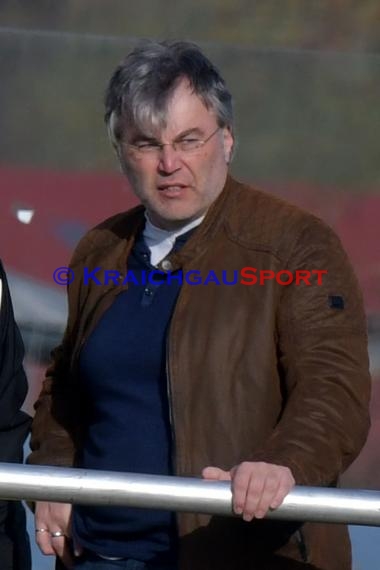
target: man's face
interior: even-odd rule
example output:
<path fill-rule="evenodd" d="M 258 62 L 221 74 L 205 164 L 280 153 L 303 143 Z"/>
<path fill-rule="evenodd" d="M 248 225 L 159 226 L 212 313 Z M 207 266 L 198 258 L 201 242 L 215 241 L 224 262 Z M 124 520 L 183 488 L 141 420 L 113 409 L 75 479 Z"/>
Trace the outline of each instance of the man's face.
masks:
<path fill-rule="evenodd" d="M 207 109 L 201 99 L 193 92 L 185 79 L 178 84 L 168 105 L 166 119 L 166 126 L 156 138 L 150 134 L 128 130 L 127 139 L 117 147 L 121 163 L 135 193 L 145 206 L 153 224 L 164 229 L 176 229 L 204 214 L 223 189 L 233 144 L 233 138 L 228 128 L 218 129 L 217 119 L 213 111 Z M 174 150 L 170 144 L 152 153 L 142 153 L 124 143 L 140 144 L 148 142 L 168 143 L 191 138 L 204 140 L 216 132 L 202 147 L 192 151 Z"/>

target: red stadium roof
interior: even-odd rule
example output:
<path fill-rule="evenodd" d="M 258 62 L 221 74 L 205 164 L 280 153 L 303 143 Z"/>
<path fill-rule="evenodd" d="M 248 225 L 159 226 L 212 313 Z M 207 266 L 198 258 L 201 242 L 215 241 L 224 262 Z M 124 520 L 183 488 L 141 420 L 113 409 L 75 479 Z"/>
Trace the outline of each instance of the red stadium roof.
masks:
<path fill-rule="evenodd" d="M 0 254 L 9 269 L 52 284 L 52 271 L 59 266 L 66 265 L 75 244 L 87 229 L 107 217 L 119 211 L 126 210 L 137 202 L 128 188 L 125 178 L 116 174 L 88 173 L 64 173 L 36 170 L 13 169 L 2 167 L 0 171 L 0 200 L 1 214 L 0 235 L 1 243 Z M 33 209 L 35 213 L 30 224 L 24 224 L 18 220 L 14 212 L 20 207 Z"/>

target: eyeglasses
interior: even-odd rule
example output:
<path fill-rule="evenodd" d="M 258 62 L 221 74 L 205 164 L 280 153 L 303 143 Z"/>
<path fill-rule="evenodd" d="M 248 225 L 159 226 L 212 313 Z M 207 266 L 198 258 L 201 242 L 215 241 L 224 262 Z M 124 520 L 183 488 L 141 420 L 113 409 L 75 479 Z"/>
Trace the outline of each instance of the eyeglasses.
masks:
<path fill-rule="evenodd" d="M 198 150 L 204 147 L 204 145 L 221 129 L 219 127 L 214 131 L 204 140 L 189 135 L 169 143 L 162 143 L 155 141 L 142 141 L 134 144 L 128 143 L 122 143 L 136 153 L 136 154 L 141 155 L 158 156 L 165 146 L 170 146 L 177 152 L 190 153 Z"/>

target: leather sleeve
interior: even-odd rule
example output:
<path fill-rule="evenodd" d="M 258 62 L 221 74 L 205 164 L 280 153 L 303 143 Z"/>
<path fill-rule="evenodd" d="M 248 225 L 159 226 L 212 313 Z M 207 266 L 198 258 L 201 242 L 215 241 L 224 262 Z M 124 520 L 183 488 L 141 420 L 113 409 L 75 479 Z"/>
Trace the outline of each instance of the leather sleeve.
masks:
<path fill-rule="evenodd" d="M 65 342 L 52 351 L 52 363 L 47 371 L 40 394 L 35 404 L 35 415 L 33 420 L 30 447 L 32 452 L 27 459 L 27 463 L 44 465 L 65 466 L 69 467 L 74 465 L 75 452 L 73 423 L 75 405 L 72 405 L 74 396 L 69 379 L 68 357 L 65 351 Z"/>
<path fill-rule="evenodd" d="M 284 408 L 279 423 L 255 459 L 288 466 L 292 471 L 297 484 L 317 486 L 332 484 L 357 456 L 365 442 L 369 428 L 369 401 L 371 387 L 367 347 L 366 322 L 361 294 L 355 275 L 339 240 L 332 230 L 319 220 L 314 220 L 302 232 L 288 260 L 288 269 L 293 272 L 297 270 L 324 270 L 328 273 L 321 275 L 313 275 L 310 286 L 303 283 L 284 286 L 279 307 L 277 323 L 280 374 L 283 379 Z"/>

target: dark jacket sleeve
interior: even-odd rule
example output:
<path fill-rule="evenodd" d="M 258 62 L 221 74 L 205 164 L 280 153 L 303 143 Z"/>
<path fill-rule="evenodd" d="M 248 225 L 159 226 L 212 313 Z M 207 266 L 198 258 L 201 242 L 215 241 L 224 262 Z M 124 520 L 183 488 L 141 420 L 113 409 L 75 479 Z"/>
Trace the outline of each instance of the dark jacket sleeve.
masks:
<path fill-rule="evenodd" d="M 310 286 L 303 283 L 284 286 L 277 321 L 280 372 L 284 382 L 284 392 L 286 401 L 280 421 L 263 447 L 254 458 L 291 467 L 298 485 L 331 485 L 357 456 L 364 444 L 369 430 L 369 403 L 371 387 L 367 346 L 366 320 L 359 286 L 347 256 L 334 232 L 317 219 L 303 231 L 289 257 L 288 270 L 324 271 L 318 275 L 314 272 Z"/>
<path fill-rule="evenodd" d="M 23 453 L 23 445 L 29 430 L 31 419 L 27 414 L 20 409 L 26 396 L 27 390 L 27 382 L 23 366 L 24 348 L 20 333 L 14 319 L 13 309 L 6 277 L 3 267 L 0 261 L 0 276 L 2 284 L 2 296 L 0 310 L 0 462 L 17 462 L 22 461 Z"/>
<path fill-rule="evenodd" d="M 15 322 L 7 280 L 3 267 L 0 261 L 1 298 L 0 311 L 0 462 L 23 462 L 23 446 L 30 428 L 31 417 L 20 409 L 24 401 L 27 391 L 27 382 L 23 367 L 24 348 L 20 332 Z M 26 532 L 25 512 L 21 503 L 13 501 L 0 501 L 0 550 L 1 568 L 19 570 L 30 570 L 31 566 L 29 541 Z"/>

